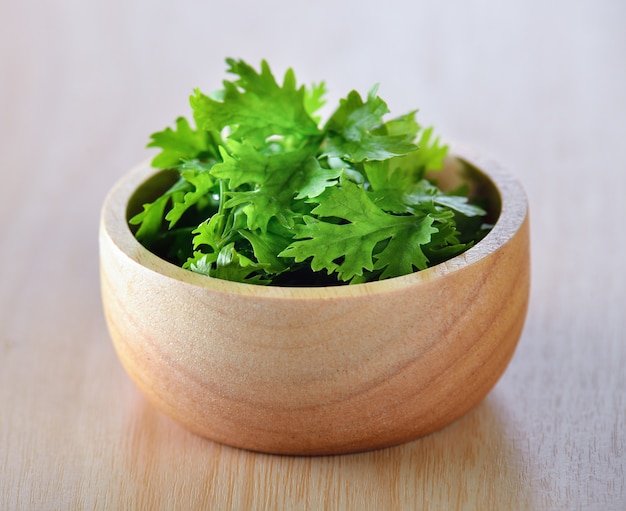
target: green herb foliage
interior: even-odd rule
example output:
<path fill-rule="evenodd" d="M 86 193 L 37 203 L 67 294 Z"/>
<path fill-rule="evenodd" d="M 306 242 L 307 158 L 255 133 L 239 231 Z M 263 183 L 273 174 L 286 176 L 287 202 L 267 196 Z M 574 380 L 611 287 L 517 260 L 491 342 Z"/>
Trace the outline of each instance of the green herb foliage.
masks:
<path fill-rule="evenodd" d="M 279 85 L 265 60 L 258 72 L 242 60 L 227 59 L 228 71 L 237 79 L 224 81 L 222 90 L 208 96 L 196 90 L 190 99 L 195 127 L 185 118 L 176 119 L 175 127 L 153 134 L 149 146 L 161 149 L 152 163 L 155 168 L 176 169 L 178 178 L 172 187 L 129 220 L 139 241 L 156 254 L 187 269 L 214 277 L 246 283 L 307 286 L 365 282 L 399 276 L 420 270 L 465 251 L 486 233 L 482 218 L 486 212 L 462 195 L 443 193 L 425 173 L 441 169 L 447 150 L 430 128 L 423 128 L 416 122 L 416 111 L 385 121 L 389 109 L 374 87 L 364 99 L 356 90 L 349 93 L 323 126 L 318 113 L 325 103 L 326 85 L 297 86 L 293 70 L 288 70 Z"/>

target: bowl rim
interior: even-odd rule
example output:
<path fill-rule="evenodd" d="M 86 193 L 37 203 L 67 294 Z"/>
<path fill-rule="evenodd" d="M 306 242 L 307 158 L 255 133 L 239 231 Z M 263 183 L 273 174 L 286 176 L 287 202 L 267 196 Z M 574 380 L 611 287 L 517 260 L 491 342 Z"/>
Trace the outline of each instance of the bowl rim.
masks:
<path fill-rule="evenodd" d="M 494 253 L 508 242 L 520 229 L 528 214 L 528 203 L 526 194 L 520 182 L 496 161 L 480 151 L 460 143 L 450 143 L 450 156 L 469 165 L 489 180 L 499 195 L 501 207 L 500 213 L 493 227 L 485 237 L 465 252 L 431 267 L 406 275 L 378 281 L 349 285 L 302 287 L 267 286 L 229 281 L 194 273 L 165 260 L 146 249 L 134 236 L 127 221 L 127 206 L 134 193 L 143 183 L 163 170 L 152 167 L 149 161 L 142 162 L 117 181 L 106 196 L 102 207 L 100 223 L 100 244 L 106 237 L 132 262 L 150 271 L 189 285 L 217 292 L 271 299 L 322 299 L 362 296 L 390 292 L 440 278 L 474 264 Z"/>

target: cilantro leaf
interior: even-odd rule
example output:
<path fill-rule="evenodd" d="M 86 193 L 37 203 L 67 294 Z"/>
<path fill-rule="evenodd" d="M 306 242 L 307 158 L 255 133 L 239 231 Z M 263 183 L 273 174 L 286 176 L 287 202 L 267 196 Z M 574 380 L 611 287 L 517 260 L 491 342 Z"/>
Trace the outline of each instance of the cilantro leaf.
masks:
<path fill-rule="evenodd" d="M 161 230 L 166 212 L 171 206 L 172 201 L 177 202 L 181 200 L 189 189 L 189 183 L 183 179 L 178 179 L 176 183 L 154 201 L 143 205 L 143 210 L 135 215 L 129 220 L 129 224 L 139 226 L 135 233 L 135 237 L 144 244 L 151 245 L 153 241 Z"/>
<path fill-rule="evenodd" d="M 256 262 L 237 252 L 233 242 L 223 247 L 217 258 L 215 272 L 213 276 L 226 280 L 251 283 L 263 283 L 263 277 L 258 272 L 264 269 L 266 265 Z"/>
<path fill-rule="evenodd" d="M 375 270 L 384 270 L 379 278 L 384 279 L 407 274 L 424 269 L 428 266 L 429 259 L 422 248 L 432 241 L 432 236 L 438 232 L 437 228 L 433 226 L 434 218 L 428 214 L 422 217 L 417 216 L 413 218 L 413 222 L 402 222 L 394 233 L 385 247 L 376 257 Z M 403 219 L 412 217 L 399 217 Z"/>
<path fill-rule="evenodd" d="M 228 59 L 229 72 L 240 76 L 236 81 L 223 81 L 224 88 L 219 101 L 197 91 L 190 99 L 195 118 L 201 127 L 206 130 L 220 132 L 227 126 L 231 129 L 230 138 L 239 141 L 247 140 L 257 146 L 262 145 L 271 135 L 296 135 L 300 138 L 319 135 L 319 129 L 304 105 L 306 96 L 304 87 L 297 88 L 294 74 L 291 68 L 286 72 L 282 86 L 277 83 L 266 61 L 261 63 L 261 70 L 258 74 L 253 68 L 244 62 Z M 319 96 L 315 94 L 313 103 L 309 102 L 309 107 L 315 107 L 319 102 Z"/>
<path fill-rule="evenodd" d="M 374 204 L 363 189 L 348 180 L 342 180 L 340 188 L 330 188 L 316 200 L 319 204 L 311 211 L 317 217 L 307 216 L 303 225 L 296 226 L 296 240 L 278 255 L 282 257 L 292 257 L 298 262 L 311 258 L 311 266 L 314 271 L 325 270 L 329 273 L 336 272 L 339 279 L 345 282 L 362 275 L 365 270 L 383 269 L 387 276 L 396 276 L 413 271 L 413 265 L 420 269 L 426 266 L 427 260 L 421 249 L 421 245 L 428 243 L 432 233 L 437 232 L 432 227 L 433 219 L 426 216 L 398 216 L 387 213 Z M 375 248 L 384 240 L 389 242 L 377 257 L 376 266 L 374 262 Z M 340 218 L 340 222 L 327 220 Z M 399 257 L 399 262 L 393 262 Z"/>
<path fill-rule="evenodd" d="M 291 239 L 285 237 L 268 229 L 265 233 L 244 229 L 242 229 L 237 232 L 251 244 L 255 258 L 259 263 L 263 265 L 266 272 L 273 274 L 278 275 L 287 270 L 288 266 L 285 261 L 277 256 L 290 243 Z"/>
<path fill-rule="evenodd" d="M 232 154 L 222 149 L 222 163 L 215 165 L 212 170 L 212 176 L 228 180 L 231 191 L 225 207 L 246 206 L 242 209 L 248 219 L 248 228 L 252 230 L 259 229 L 266 233 L 268 221 L 275 216 L 285 225 L 293 226 L 292 200 L 319 195 L 325 188 L 334 184 L 342 171 L 335 169 L 322 169 L 313 155 L 312 149 L 306 146 L 295 151 L 272 154 L 264 154 L 247 142 L 240 143 L 233 141 L 228 144 Z M 247 189 L 239 191 L 243 185 L 249 185 Z"/>
<path fill-rule="evenodd" d="M 258 272 L 266 266 L 255 262 L 243 255 L 237 252 L 233 242 L 222 248 L 217 255 L 196 252 L 193 257 L 186 262 L 184 267 L 194 272 L 208 276 L 225 280 L 258 284 L 266 283 Z"/>
<path fill-rule="evenodd" d="M 462 214 L 469 217 L 476 216 L 484 216 L 487 212 L 477 205 L 471 204 L 466 196 L 447 194 L 428 181 L 424 179 L 403 189 L 394 188 L 378 190 L 370 192 L 371 199 L 384 209 L 398 213 L 414 213 L 418 210 L 429 209 L 437 207 Z"/>
<path fill-rule="evenodd" d="M 154 167 L 167 169 L 175 167 L 185 160 L 197 158 L 215 158 L 217 151 L 211 134 L 202 130 L 193 130 L 190 126 L 188 121 L 183 117 L 179 117 L 176 121 L 176 129 L 166 128 L 162 131 L 152 134 L 148 147 L 158 147 L 162 149 L 160 153 L 151 161 Z"/>
<path fill-rule="evenodd" d="M 362 100 L 361 96 L 355 91 L 350 92 L 347 98 L 340 101 L 340 106 L 331 117 L 327 123 L 325 128 L 328 133 L 326 143 L 326 155 L 342 158 L 352 162 L 360 162 L 370 160 L 383 160 L 398 155 L 405 154 L 418 148 L 413 142 L 412 125 L 409 130 L 404 122 L 405 131 L 395 129 L 390 135 L 382 117 L 389 112 L 387 105 L 381 98 L 376 95 L 377 89 L 370 90 L 366 103 Z"/>
<path fill-rule="evenodd" d="M 325 82 L 321 82 L 313 85 L 309 88 L 305 88 L 304 107 L 306 111 L 316 123 L 316 124 L 320 122 L 321 118 L 315 114 L 327 103 L 324 97 L 326 95 L 327 91 Z"/>
<path fill-rule="evenodd" d="M 432 128 L 421 129 L 418 125 L 415 136 L 419 136 L 418 148 L 403 155 L 389 158 L 385 160 L 364 162 L 363 167 L 372 190 L 387 190 L 391 189 L 404 191 L 423 179 L 426 172 L 439 170 L 443 167 L 443 163 L 448 151 L 448 147 L 441 144 L 438 138 L 434 137 Z M 414 129 L 417 124 L 413 125 L 412 118 L 389 121 L 393 123 L 398 122 L 400 126 L 409 122 L 409 129 Z"/>
<path fill-rule="evenodd" d="M 192 207 L 200 207 L 201 210 L 206 210 L 214 209 L 214 201 L 212 195 L 216 190 L 216 181 L 204 165 L 196 161 L 184 163 L 181 167 L 181 177 L 188 185 L 189 190 L 181 198 L 179 195 L 179 200 L 175 200 L 173 206 L 165 216 L 165 218 L 169 223 L 170 229 L 176 225 L 184 214 Z"/>

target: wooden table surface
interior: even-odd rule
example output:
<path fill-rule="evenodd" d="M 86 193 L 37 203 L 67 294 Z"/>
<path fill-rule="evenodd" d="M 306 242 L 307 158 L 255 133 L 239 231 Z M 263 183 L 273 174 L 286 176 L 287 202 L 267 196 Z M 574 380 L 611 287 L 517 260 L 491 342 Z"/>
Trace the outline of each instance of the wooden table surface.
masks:
<path fill-rule="evenodd" d="M 228 2 L 7 0 L 0 9 L 0 471 L 0 510 L 136 509 L 353 509 L 357 510 L 436 509 L 626 510 L 626 164 L 622 158 L 626 141 L 626 6 L 622 0 L 548 0 L 405 2 L 399 0 L 351 2 L 320 0 L 306 4 L 276 0 Z M 280 73 L 291 64 L 301 82 L 327 81 L 333 102 L 353 87 L 365 93 L 375 82 L 395 114 L 419 107 L 422 122 L 435 125 L 442 137 L 476 146 L 500 160 L 523 182 L 530 200 L 533 268 L 530 313 L 517 351 L 502 380 L 475 410 L 440 432 L 395 448 L 348 456 L 301 458 L 253 454 L 198 438 L 149 407 L 121 368 L 105 327 L 99 293 L 97 231 L 101 203 L 110 186 L 131 167 L 154 154 L 144 148 L 150 134 L 189 112 L 186 99 L 195 86 L 208 92 L 221 86 L 227 56 L 244 58 L 256 66 L 265 57 Z"/>

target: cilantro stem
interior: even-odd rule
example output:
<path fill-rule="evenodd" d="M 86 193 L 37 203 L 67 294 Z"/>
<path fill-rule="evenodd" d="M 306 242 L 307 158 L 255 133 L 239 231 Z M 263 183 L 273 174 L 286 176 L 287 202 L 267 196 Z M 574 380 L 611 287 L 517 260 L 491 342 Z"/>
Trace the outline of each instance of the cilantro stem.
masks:
<path fill-rule="evenodd" d="M 224 179 L 219 179 L 219 202 L 218 209 L 217 213 L 219 221 L 218 228 L 219 226 L 219 242 L 217 247 L 219 251 L 227 242 L 225 239 L 224 233 L 226 229 L 227 221 L 228 219 L 225 214 L 225 203 L 226 186 Z"/>

